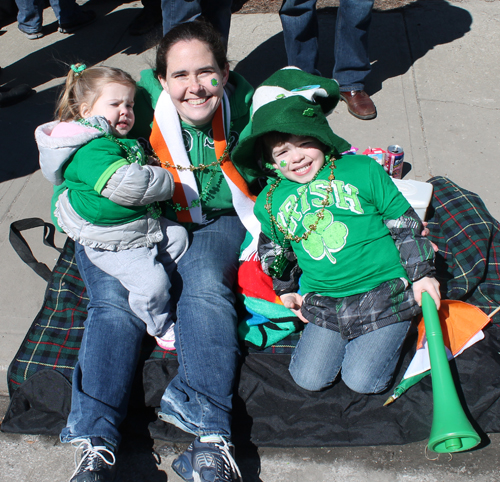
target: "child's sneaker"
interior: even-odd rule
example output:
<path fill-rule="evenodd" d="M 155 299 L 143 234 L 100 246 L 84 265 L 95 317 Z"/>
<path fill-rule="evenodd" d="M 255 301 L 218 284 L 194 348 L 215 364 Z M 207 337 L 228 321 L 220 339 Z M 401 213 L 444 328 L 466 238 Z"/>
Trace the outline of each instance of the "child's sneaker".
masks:
<path fill-rule="evenodd" d="M 116 468 L 115 463 L 115 456 L 111 448 L 105 445 L 105 443 L 101 438 L 93 437 L 94 438 L 76 439 L 72 440 L 73 445 L 79 444 L 75 456 L 75 462 L 76 468 L 69 482 L 112 482 L 115 477 Z M 81 457 L 79 463 L 77 460 L 78 450 L 81 450 Z"/>
<path fill-rule="evenodd" d="M 155 337 L 157 343 L 162 349 L 170 351 L 175 350 L 175 341 L 174 324 L 172 323 L 165 334 L 161 337 Z"/>
<path fill-rule="evenodd" d="M 201 481 L 220 482 L 228 482 L 241 481 L 241 475 L 233 456 L 234 446 L 221 436 L 217 435 L 203 437 L 203 443 L 198 436 L 190 445 L 185 452 L 172 462 L 172 468 L 181 478 L 187 482 Z"/>

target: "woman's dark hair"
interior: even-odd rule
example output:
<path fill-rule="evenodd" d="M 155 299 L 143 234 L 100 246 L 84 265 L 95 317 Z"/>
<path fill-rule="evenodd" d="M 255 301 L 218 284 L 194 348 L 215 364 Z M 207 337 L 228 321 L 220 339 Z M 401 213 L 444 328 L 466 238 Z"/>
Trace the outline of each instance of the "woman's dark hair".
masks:
<path fill-rule="evenodd" d="M 155 77 L 165 78 L 167 69 L 167 55 L 172 46 L 181 41 L 199 40 L 207 45 L 212 53 L 220 69 L 224 70 L 228 62 L 225 48 L 220 35 L 211 24 L 201 18 L 196 20 L 180 24 L 171 29 L 162 39 L 157 47 L 156 58 Z"/>

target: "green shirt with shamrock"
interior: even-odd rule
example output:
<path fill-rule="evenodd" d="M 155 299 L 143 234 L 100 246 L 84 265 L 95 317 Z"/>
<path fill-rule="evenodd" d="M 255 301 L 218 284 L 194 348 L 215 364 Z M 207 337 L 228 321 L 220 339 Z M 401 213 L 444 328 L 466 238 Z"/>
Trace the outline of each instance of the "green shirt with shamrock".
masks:
<path fill-rule="evenodd" d="M 312 182 L 301 184 L 285 179 L 281 179 L 271 198 L 267 196 L 272 183 L 277 180 L 271 179 L 256 201 L 255 213 L 261 223 L 263 233 L 277 244 L 283 245 L 284 236 L 271 220 L 265 206 L 270 201 L 272 213 L 279 224 L 291 234 L 300 237 L 309 230 L 309 226 L 316 224 L 316 228 L 308 237 L 297 242 L 289 241 L 297 257 L 298 264 L 303 273 L 300 281 L 302 294 L 313 292 L 332 297 L 344 297 L 369 291 L 386 281 L 397 278 L 408 279 L 400 260 L 400 256 L 384 220 L 398 218 L 406 212 L 410 205 L 381 166 L 374 160 L 366 156 L 347 155 L 335 161 L 333 189 L 321 219 L 317 216 L 322 208 L 322 201 L 327 197 L 328 178 L 331 171 L 328 162 Z"/>

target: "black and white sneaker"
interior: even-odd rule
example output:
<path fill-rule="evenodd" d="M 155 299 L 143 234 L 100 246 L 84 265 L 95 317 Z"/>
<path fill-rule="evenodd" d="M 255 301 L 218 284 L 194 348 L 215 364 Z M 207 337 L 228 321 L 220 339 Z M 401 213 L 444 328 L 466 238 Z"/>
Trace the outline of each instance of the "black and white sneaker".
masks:
<path fill-rule="evenodd" d="M 71 443 L 77 447 L 77 452 L 75 455 L 75 462 L 76 468 L 69 482 L 111 482 L 114 480 L 116 471 L 115 461 L 116 461 L 114 453 L 111 447 L 106 445 L 101 438 L 94 437 L 83 439 L 84 438 L 74 439 Z M 79 463 L 77 460 L 80 452 L 80 458 Z"/>
<path fill-rule="evenodd" d="M 219 434 L 207 437 L 203 437 L 203 443 L 198 436 L 190 445 L 172 464 L 172 468 L 181 478 L 187 482 L 203 481 L 218 482 L 228 482 L 241 481 L 241 475 L 233 456 L 234 446 Z"/>

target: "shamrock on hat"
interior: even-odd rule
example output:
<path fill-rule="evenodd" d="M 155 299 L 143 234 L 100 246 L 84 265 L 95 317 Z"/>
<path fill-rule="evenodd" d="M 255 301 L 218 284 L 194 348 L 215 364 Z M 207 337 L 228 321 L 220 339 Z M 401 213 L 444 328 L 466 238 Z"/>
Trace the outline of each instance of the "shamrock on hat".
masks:
<path fill-rule="evenodd" d="M 252 105 L 253 110 L 252 120 L 241 134 L 239 143 L 231 156 L 235 164 L 251 171 L 256 175 L 262 175 L 261 158 L 261 153 L 255 149 L 258 139 L 265 134 L 275 131 L 288 134 L 313 137 L 329 148 L 334 152 L 340 153 L 350 149 L 350 144 L 335 134 L 330 127 L 326 117 L 336 106 L 340 98 L 338 83 L 334 80 L 307 73 L 295 67 L 286 67 L 276 72 L 260 85 L 254 93 Z"/>

